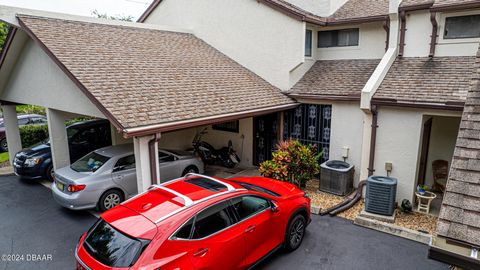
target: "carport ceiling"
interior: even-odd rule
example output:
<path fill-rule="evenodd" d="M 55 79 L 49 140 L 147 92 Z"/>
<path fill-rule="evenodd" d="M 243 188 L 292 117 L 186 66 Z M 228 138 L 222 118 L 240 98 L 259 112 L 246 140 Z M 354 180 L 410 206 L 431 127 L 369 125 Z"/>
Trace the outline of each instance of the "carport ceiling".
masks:
<path fill-rule="evenodd" d="M 137 136 L 212 123 L 232 120 L 275 111 L 284 110 L 296 106 L 296 102 L 282 94 L 280 90 L 190 33 L 167 31 L 142 27 L 122 26 L 100 22 L 70 20 L 17 14 L 19 25 L 57 64 L 66 74 L 116 127 L 123 132 L 126 137 Z"/>

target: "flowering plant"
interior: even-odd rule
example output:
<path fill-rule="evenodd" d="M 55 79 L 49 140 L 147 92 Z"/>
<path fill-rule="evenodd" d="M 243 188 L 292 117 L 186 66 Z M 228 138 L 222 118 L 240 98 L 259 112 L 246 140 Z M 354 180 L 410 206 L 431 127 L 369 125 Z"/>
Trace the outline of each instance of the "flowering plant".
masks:
<path fill-rule="evenodd" d="M 280 142 L 277 146 L 277 150 L 272 153 L 272 159 L 265 161 L 260 164 L 260 172 L 263 176 L 275 179 L 292 183 L 300 187 L 305 187 L 306 182 L 312 179 L 319 173 L 320 169 L 319 159 L 320 159 L 323 153 L 317 154 L 317 148 L 313 145 L 305 145 L 296 140 L 289 140 Z"/>

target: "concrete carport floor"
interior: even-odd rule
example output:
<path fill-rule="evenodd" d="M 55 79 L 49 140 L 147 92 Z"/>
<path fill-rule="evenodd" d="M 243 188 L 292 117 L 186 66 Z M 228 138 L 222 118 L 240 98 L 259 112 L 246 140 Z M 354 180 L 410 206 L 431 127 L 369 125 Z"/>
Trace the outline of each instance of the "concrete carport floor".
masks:
<path fill-rule="evenodd" d="M 13 269 L 17 270 L 30 269 L 73 269 L 75 264 L 74 249 L 79 238 L 97 219 L 86 211 L 70 211 L 56 204 L 51 195 L 51 191 L 35 181 L 22 180 L 15 176 L 0 176 L 0 256 L 0 270 Z M 401 269 L 448 269 L 447 265 L 427 259 L 427 246 L 418 243 L 354 225 L 350 221 L 339 218 L 323 217 L 313 215 L 302 246 L 292 253 L 277 252 L 255 269 L 386 269 L 390 270 Z M 33 255 L 44 256 L 44 260 L 32 261 Z M 10 255 L 16 255 L 17 261 L 7 261 Z"/>

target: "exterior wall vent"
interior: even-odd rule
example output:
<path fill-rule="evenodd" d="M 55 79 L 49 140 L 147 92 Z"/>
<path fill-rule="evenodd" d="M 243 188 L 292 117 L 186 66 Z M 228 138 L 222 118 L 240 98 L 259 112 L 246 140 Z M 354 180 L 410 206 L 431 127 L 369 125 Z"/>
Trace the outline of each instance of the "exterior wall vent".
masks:
<path fill-rule="evenodd" d="M 353 188 L 354 172 L 354 166 L 342 161 L 338 160 L 330 160 L 332 161 L 327 161 L 321 164 L 321 168 L 319 188 L 322 191 L 342 196 L 346 195 L 352 192 Z"/>
<path fill-rule="evenodd" d="M 367 181 L 366 197 L 365 202 L 365 210 L 371 213 L 390 216 L 393 215 L 395 209 L 396 195 L 397 183 L 397 179 L 389 177 L 379 176 L 370 176 Z"/>

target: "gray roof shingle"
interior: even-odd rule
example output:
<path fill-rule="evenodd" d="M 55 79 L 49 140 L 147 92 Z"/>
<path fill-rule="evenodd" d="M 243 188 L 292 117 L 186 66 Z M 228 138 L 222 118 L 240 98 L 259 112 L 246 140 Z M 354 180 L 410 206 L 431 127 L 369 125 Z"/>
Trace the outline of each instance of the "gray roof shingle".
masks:
<path fill-rule="evenodd" d="M 402 0 L 402 3 L 401 1 L 400 6 L 401 8 L 413 6 L 426 5 L 433 5 L 434 1 L 435 0 Z"/>
<path fill-rule="evenodd" d="M 384 16 L 388 15 L 389 11 L 389 0 L 349 0 L 332 15 L 332 18 L 339 20 L 346 20 L 356 18 L 360 18 L 380 16 Z"/>
<path fill-rule="evenodd" d="M 358 59 L 356 60 L 325 60 L 317 61 L 295 86 L 291 90 L 290 94 L 301 95 L 338 96 L 355 96 L 359 97 L 364 86 L 379 63 L 381 59 Z"/>
<path fill-rule="evenodd" d="M 480 50 L 477 59 L 476 64 L 473 69 L 475 74 L 471 80 L 470 89 L 467 96 L 453 159 L 447 183 L 445 195 L 440 213 L 437 229 L 438 234 L 445 237 L 452 238 L 477 246 L 480 246 Z"/>
<path fill-rule="evenodd" d="M 444 6 L 453 5 L 460 5 L 470 3 L 478 2 L 478 0 L 435 0 L 434 7 Z"/>
<path fill-rule="evenodd" d="M 380 86 L 373 97 L 379 99 L 393 99 L 404 102 L 437 103 L 443 104 L 450 102 L 464 102 L 466 98 L 467 93 L 473 74 L 473 68 L 475 61 L 475 56 L 453 56 L 449 57 L 437 57 L 433 58 L 423 57 L 413 57 L 397 58 Z"/>
<path fill-rule="evenodd" d="M 191 34 L 130 27 L 18 15 L 19 19 L 73 75 L 110 114 L 125 128 L 139 127 L 214 116 L 225 114 L 272 107 L 278 105 L 294 104 L 293 100 L 284 95 L 280 90 L 201 40 Z"/>

